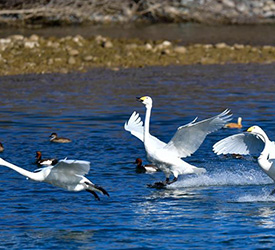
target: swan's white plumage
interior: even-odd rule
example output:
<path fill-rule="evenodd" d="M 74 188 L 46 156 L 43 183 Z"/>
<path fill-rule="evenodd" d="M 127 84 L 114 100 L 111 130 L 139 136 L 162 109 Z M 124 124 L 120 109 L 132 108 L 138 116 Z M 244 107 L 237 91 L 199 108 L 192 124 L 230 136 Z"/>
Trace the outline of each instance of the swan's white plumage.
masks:
<path fill-rule="evenodd" d="M 218 155 L 223 154 L 234 154 L 249 155 L 247 154 L 254 155 L 259 155 L 261 151 L 262 151 L 264 147 L 264 142 L 258 135 L 247 132 L 243 132 L 243 133 L 236 134 L 225 138 L 214 144 L 213 148 L 214 152 Z"/>
<path fill-rule="evenodd" d="M 90 169 L 90 162 L 81 160 L 72 160 L 62 159 L 64 160 L 59 160 L 59 162 L 54 166 L 55 167 L 51 170 L 60 173 L 62 172 L 70 175 L 76 174 L 74 175 L 85 175 L 89 173 Z"/>
<path fill-rule="evenodd" d="M 167 179 L 169 179 L 170 174 L 174 174 L 175 180 L 181 174 L 197 173 L 197 175 L 206 171 L 204 168 L 198 168 L 182 160 L 181 158 L 189 156 L 197 150 L 208 134 L 222 127 L 231 119 L 231 115 L 229 114 L 229 110 L 226 110 L 220 114 L 211 118 L 196 123 L 197 118 L 191 122 L 183 126 L 179 127 L 175 134 L 168 144 L 161 141 L 149 133 L 149 127 L 152 104 L 152 100 L 149 96 L 145 96 L 138 99 L 146 106 L 145 122 L 144 126 L 138 113 L 134 112 L 124 126 L 125 130 L 129 131 L 133 135 L 143 141 L 147 155 L 148 160 L 154 164 L 165 173 Z"/>
<path fill-rule="evenodd" d="M 228 109 L 218 115 L 213 117 L 202 121 L 197 122 L 198 116 L 191 122 L 185 125 L 179 127 L 176 132 L 172 139 L 166 144 L 150 134 L 149 137 L 151 144 L 158 148 L 164 148 L 181 158 L 189 156 L 195 152 L 200 146 L 204 140 L 207 135 L 219 129 L 224 126 L 224 124 L 230 120 L 232 115 L 230 114 Z M 134 111 L 129 119 L 124 126 L 125 130 L 130 132 L 133 135 L 142 141 L 144 137 L 144 128 L 143 123 L 138 113 Z"/>
<path fill-rule="evenodd" d="M 95 192 L 98 191 L 104 194 L 108 195 L 108 193 L 102 188 L 94 184 L 83 175 L 88 174 L 90 167 L 90 162 L 86 161 L 78 160 L 68 160 L 66 159 L 58 161 L 58 163 L 53 166 L 49 166 L 42 168 L 37 169 L 33 172 L 24 169 L 6 161 L 0 158 L 0 165 L 5 166 L 14 170 L 24 176 L 32 180 L 41 182 L 45 182 L 53 185 L 59 187 L 63 188 L 69 191 L 76 191 L 76 192 L 84 190 L 88 191 L 93 193 L 96 198 L 99 199 Z"/>
<path fill-rule="evenodd" d="M 130 132 L 133 135 L 142 141 L 143 141 L 143 123 L 139 115 L 140 114 L 135 111 L 134 111 L 127 122 L 124 124 L 124 128 L 125 130 Z"/>
<path fill-rule="evenodd" d="M 139 113 L 138 113 L 134 111 L 129 119 L 124 125 L 125 130 L 130 132 L 133 135 L 139 139 L 143 142 L 144 142 L 144 128 L 143 123 L 140 117 Z M 167 145 L 154 136 L 153 136 L 150 134 L 148 139 L 152 145 L 157 148 L 162 148 Z"/>
<path fill-rule="evenodd" d="M 175 134 L 168 144 L 166 145 L 166 149 L 173 152 L 176 152 L 179 158 L 181 158 L 189 156 L 195 152 L 200 146 L 203 142 L 207 135 L 223 127 L 225 123 L 231 119 L 231 115 L 229 115 L 229 111 L 228 109 L 218 115 L 213 117 L 202 121 L 196 122 L 197 118 L 192 122 L 186 125 L 179 127 Z"/>
<path fill-rule="evenodd" d="M 258 163 L 264 172 L 275 181 L 275 141 L 270 141 L 268 137 L 264 131 L 260 127 L 255 125 L 249 128 L 246 133 L 241 133 L 234 135 L 228 137 L 217 142 L 213 147 L 213 151 L 218 155 L 223 154 L 250 154 L 259 156 L 258 159 Z"/>
<path fill-rule="evenodd" d="M 83 176 L 89 173 L 90 167 L 90 162 L 86 161 L 76 160 L 69 160 L 63 159 L 65 160 L 60 160 L 55 166 L 51 166 L 49 171 L 47 169 L 43 168 L 40 170 L 43 172 L 49 172 L 45 179 L 44 182 L 66 189 L 70 191 L 79 191 L 83 190 L 84 182 L 87 182 L 93 185 L 93 183 Z"/>

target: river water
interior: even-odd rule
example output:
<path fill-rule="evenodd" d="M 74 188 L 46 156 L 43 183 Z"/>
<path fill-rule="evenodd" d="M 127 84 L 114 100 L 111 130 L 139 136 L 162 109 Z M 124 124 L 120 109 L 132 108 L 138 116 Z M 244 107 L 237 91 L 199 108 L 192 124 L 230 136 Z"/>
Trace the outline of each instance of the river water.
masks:
<path fill-rule="evenodd" d="M 149 174 L 139 174 L 135 172 L 134 160 L 138 157 L 145 159 L 145 153 L 142 143 L 123 129 L 124 123 L 134 110 L 144 116 L 144 106 L 135 100 L 135 96 L 150 95 L 154 100 L 151 121 L 151 133 L 166 142 L 171 138 L 177 127 L 192 121 L 197 115 L 201 120 L 217 114 L 229 107 L 233 114 L 233 122 L 239 116 L 243 117 L 244 129 L 256 124 L 262 127 L 273 141 L 275 139 L 274 98 L 275 87 L 274 83 L 275 77 L 274 65 L 217 65 L 200 66 L 158 67 L 113 71 L 105 69 L 97 69 L 83 73 L 13 76 L 1 77 L 0 105 L 0 141 L 6 146 L 0 157 L 29 170 L 35 170 L 35 151 L 40 150 L 45 158 L 51 157 L 87 160 L 91 162 L 91 170 L 87 177 L 107 190 L 110 194 L 110 198 L 100 195 L 101 201 L 96 201 L 92 195 L 86 192 L 77 193 L 65 191 L 47 184 L 30 181 L 12 170 L 0 166 L 0 249 L 195 249 L 244 249 L 267 249 L 275 247 L 275 196 L 268 196 L 274 186 L 272 180 L 263 173 L 253 158 L 236 159 L 216 156 L 212 151 L 212 145 L 220 139 L 241 131 L 234 129 L 223 129 L 209 135 L 197 152 L 185 160 L 192 164 L 207 169 L 207 173 L 201 176 L 189 175 L 180 177 L 178 182 L 163 190 L 148 188 L 147 184 L 165 179 L 163 173 Z M 53 132 L 72 139 L 72 143 L 66 144 L 49 143 L 49 135 Z"/>

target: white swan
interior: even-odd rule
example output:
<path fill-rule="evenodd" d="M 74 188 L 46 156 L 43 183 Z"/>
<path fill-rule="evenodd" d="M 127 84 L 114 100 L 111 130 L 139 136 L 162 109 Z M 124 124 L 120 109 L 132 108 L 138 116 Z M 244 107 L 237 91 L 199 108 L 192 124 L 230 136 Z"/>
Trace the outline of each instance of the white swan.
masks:
<path fill-rule="evenodd" d="M 125 130 L 129 132 L 141 140 L 144 144 L 148 160 L 155 165 L 162 171 L 163 171 L 166 177 L 166 181 L 156 183 L 151 187 L 162 187 L 166 185 L 175 182 L 180 174 L 189 174 L 193 173 L 200 174 L 207 171 L 203 168 L 198 168 L 182 160 L 181 158 L 189 156 L 198 149 L 208 134 L 223 127 L 230 119 L 231 115 L 228 116 L 229 110 L 226 110 L 220 114 L 211 118 L 196 123 L 197 118 L 191 122 L 183 126 L 179 127 L 173 138 L 166 144 L 150 134 L 149 129 L 150 118 L 152 106 L 152 100 L 148 95 L 137 99 L 144 104 L 146 108 L 145 121 L 144 126 L 138 113 L 134 112 L 124 126 Z M 169 179 L 171 174 L 173 174 L 174 178 L 171 182 Z"/>
<path fill-rule="evenodd" d="M 262 169 L 269 177 L 275 181 L 275 141 L 270 141 L 268 137 L 264 131 L 260 127 L 255 125 L 247 129 L 247 132 L 236 134 L 225 138 L 219 141 L 213 146 L 213 150 L 217 155 L 224 154 L 236 154 L 245 155 L 249 154 L 254 155 L 259 155 L 258 160 L 259 165 Z M 275 191 L 275 189 L 272 193 L 272 195 Z"/>
<path fill-rule="evenodd" d="M 108 196 L 110 195 L 101 187 L 94 184 L 83 176 L 88 173 L 90 169 L 90 164 L 88 161 L 74 160 L 69 160 L 65 159 L 63 160 L 59 160 L 56 165 L 38 169 L 33 172 L 26 170 L 8 162 L 0 158 L 0 165 L 10 168 L 24 176 L 32 180 L 40 182 L 45 182 L 53 185 L 54 186 L 60 187 L 69 191 L 80 191 L 85 190 L 93 194 L 98 201 L 99 198 L 95 191 L 97 191 Z"/>

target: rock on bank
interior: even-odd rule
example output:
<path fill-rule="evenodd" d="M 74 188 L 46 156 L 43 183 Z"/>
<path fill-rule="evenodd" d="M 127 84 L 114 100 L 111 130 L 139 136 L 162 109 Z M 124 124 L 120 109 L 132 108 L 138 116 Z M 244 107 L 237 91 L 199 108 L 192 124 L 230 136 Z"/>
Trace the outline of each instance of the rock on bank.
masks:
<path fill-rule="evenodd" d="M 135 67 L 177 65 L 198 64 L 214 64 L 237 63 L 275 63 L 275 46 L 254 46 L 238 44 L 229 45 L 225 43 L 211 44 L 197 44 L 186 46 L 182 46 L 176 42 L 164 41 L 157 41 L 133 39 L 114 39 L 98 36 L 92 38 L 86 39 L 81 36 L 69 36 L 61 38 L 50 37 L 46 38 L 35 35 L 29 37 L 25 37 L 21 35 L 14 35 L 9 37 L 0 39 L 0 75 L 26 74 L 29 73 L 51 73 L 56 72 L 65 73 L 73 71 L 84 71 L 96 67 L 106 67 L 115 70 L 119 70 L 119 68 Z"/>

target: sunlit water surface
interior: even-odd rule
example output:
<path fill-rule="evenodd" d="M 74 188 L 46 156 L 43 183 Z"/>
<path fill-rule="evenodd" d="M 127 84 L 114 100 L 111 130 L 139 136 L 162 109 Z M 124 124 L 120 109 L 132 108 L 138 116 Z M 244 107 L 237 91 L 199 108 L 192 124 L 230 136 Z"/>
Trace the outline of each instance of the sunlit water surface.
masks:
<path fill-rule="evenodd" d="M 199 176 L 181 176 L 179 181 L 165 190 L 149 189 L 146 184 L 165 179 L 163 173 L 149 174 L 137 174 L 133 163 L 136 157 L 146 158 L 142 143 L 123 129 L 124 123 L 134 110 L 144 116 L 144 106 L 134 100 L 136 96 L 149 95 L 154 99 L 151 122 L 151 133 L 168 142 L 178 126 L 188 123 L 197 116 L 202 119 L 218 114 L 226 108 L 230 108 L 234 115 L 232 120 L 236 121 L 238 116 L 242 116 L 244 128 L 257 124 L 265 130 L 271 139 L 275 139 L 274 99 L 275 85 L 275 76 L 274 65 L 230 65 L 214 66 L 197 66 L 133 69 L 114 71 L 99 69 L 83 74 L 77 73 L 66 75 L 36 75 L 1 77 L 0 105 L 0 139 L 6 148 L 1 157 L 29 170 L 35 170 L 35 152 L 40 149 L 44 157 L 51 157 L 87 160 L 91 162 L 91 170 L 87 177 L 110 192 L 110 198 L 101 195 L 101 201 L 96 201 L 92 195 L 85 192 L 73 193 L 42 183 L 33 182 L 5 167 L 0 166 L 0 249 L 7 249 L 208 249 L 275 248 L 275 196 L 268 196 L 274 186 L 272 180 L 261 171 L 253 158 L 236 159 L 229 157 L 218 157 L 212 151 L 212 146 L 216 141 L 241 130 L 220 130 L 208 136 L 198 151 L 186 160 L 194 165 L 207 168 L 207 174 Z M 49 136 L 53 131 L 74 141 L 69 144 L 54 144 L 49 142 Z"/>

